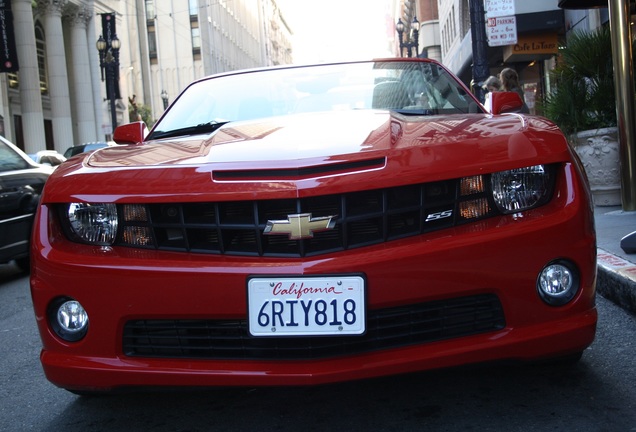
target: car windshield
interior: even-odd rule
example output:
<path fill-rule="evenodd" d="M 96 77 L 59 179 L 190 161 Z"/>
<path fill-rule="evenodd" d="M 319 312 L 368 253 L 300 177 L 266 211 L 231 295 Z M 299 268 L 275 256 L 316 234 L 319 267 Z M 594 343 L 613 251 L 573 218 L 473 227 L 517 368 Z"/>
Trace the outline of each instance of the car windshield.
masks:
<path fill-rule="evenodd" d="M 209 133 L 228 122 L 241 121 L 283 115 L 327 111 L 380 109 L 391 110 L 407 115 L 457 114 L 482 111 L 477 102 L 454 77 L 439 64 L 427 61 L 380 61 L 310 66 L 301 66 L 239 72 L 235 74 L 212 77 L 193 83 L 180 95 L 153 130 L 150 139 L 172 136 Z"/>

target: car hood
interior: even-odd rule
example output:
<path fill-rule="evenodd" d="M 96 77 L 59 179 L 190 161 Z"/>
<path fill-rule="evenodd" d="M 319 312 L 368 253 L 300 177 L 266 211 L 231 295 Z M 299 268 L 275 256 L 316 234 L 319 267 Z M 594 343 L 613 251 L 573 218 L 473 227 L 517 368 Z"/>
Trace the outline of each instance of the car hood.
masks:
<path fill-rule="evenodd" d="M 175 139 L 151 140 L 138 145 L 120 146 L 101 149 L 85 157 L 63 165 L 54 175 L 53 184 L 83 174 L 86 181 L 73 181 L 74 190 L 92 189 L 93 176 L 105 175 L 114 170 L 118 172 L 116 181 L 109 180 L 109 190 L 121 195 L 148 194 L 149 182 L 160 183 L 167 193 L 209 193 L 209 183 L 215 183 L 215 193 L 223 189 L 222 182 L 231 182 L 234 186 L 225 186 L 227 191 L 252 193 L 288 189 L 314 189 L 317 181 L 346 189 L 354 186 L 350 182 L 355 178 L 386 186 L 422 181 L 432 181 L 570 159 L 567 143 L 557 127 L 546 119 L 513 114 L 503 115 L 473 114 L 445 116 L 406 116 L 386 111 L 348 111 L 318 114 L 303 114 L 250 121 L 229 123 L 211 134 Z M 101 188 L 105 179 L 94 180 Z"/>
<path fill-rule="evenodd" d="M 339 154 L 353 154 L 387 145 L 381 138 L 387 131 L 387 115 L 379 112 L 354 113 L 349 112 L 336 115 L 328 113 L 320 114 L 277 117 L 256 121 L 231 122 L 225 125 L 210 135 L 146 141 L 143 145 L 124 148 L 110 148 L 94 153 L 87 162 L 91 166 L 139 166 L 173 164 L 187 165 L 213 163 L 248 163 L 272 161 L 277 168 L 284 161 L 319 158 L 326 158 Z"/>
<path fill-rule="evenodd" d="M 462 145 L 465 151 L 477 144 L 478 151 L 485 150 L 481 144 L 485 139 L 490 146 L 494 141 L 508 140 L 510 136 L 529 130 L 528 119 L 518 115 L 490 116 L 480 114 L 460 116 L 404 116 L 383 111 L 348 111 L 344 112 L 279 117 L 258 121 L 228 123 L 211 135 L 173 139 L 153 140 L 137 146 L 111 147 L 91 154 L 85 162 L 91 167 L 122 167 L 167 165 L 234 164 L 257 164 L 263 167 L 279 168 L 283 165 L 291 165 L 346 158 L 355 158 L 374 151 L 399 151 L 406 148 L 454 145 L 455 155 Z"/>

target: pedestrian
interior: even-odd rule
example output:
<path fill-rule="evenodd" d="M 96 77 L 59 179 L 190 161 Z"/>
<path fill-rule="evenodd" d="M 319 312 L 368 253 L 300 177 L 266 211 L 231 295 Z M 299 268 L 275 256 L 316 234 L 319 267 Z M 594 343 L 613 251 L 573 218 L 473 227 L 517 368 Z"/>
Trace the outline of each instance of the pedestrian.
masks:
<path fill-rule="evenodd" d="M 509 92 L 514 92 L 518 93 L 523 103 L 523 107 L 521 108 L 520 112 L 525 113 L 529 113 L 529 109 L 525 101 L 525 96 L 523 91 L 519 83 L 519 78 L 517 73 L 514 69 L 510 68 L 505 68 L 499 73 L 499 78 L 501 82 L 503 90 Z"/>
<path fill-rule="evenodd" d="M 489 92 L 501 91 L 502 84 L 500 80 L 500 79 L 495 76 L 491 76 L 487 79 L 486 79 L 483 85 L 483 88 Z"/>
<path fill-rule="evenodd" d="M 501 91 L 501 86 L 502 88 L 501 81 L 495 76 L 490 76 L 484 83 L 482 87 L 487 93 L 485 95 L 484 105 L 488 111 L 488 112 L 492 112 L 492 106 L 491 93 L 494 92 Z"/>

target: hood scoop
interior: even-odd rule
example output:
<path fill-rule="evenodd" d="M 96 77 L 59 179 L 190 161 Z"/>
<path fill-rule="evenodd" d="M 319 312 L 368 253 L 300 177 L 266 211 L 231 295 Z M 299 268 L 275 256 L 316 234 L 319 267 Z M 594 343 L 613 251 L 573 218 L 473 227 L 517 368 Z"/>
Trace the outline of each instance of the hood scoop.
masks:
<path fill-rule="evenodd" d="M 322 165 L 303 167 L 266 169 L 267 168 L 255 169 L 227 170 L 215 170 L 212 175 L 214 181 L 240 181 L 271 180 L 275 179 L 282 180 L 299 180 L 303 179 L 331 175 L 346 174 L 371 170 L 382 169 L 386 164 L 386 158 L 383 157 L 364 160 L 332 163 Z"/>

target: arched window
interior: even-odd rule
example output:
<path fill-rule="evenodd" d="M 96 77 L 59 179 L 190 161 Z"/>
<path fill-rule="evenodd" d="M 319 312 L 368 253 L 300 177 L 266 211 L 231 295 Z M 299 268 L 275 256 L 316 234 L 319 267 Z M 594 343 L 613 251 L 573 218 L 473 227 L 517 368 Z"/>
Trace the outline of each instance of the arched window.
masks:
<path fill-rule="evenodd" d="M 35 32 L 37 56 L 38 69 L 39 73 L 40 89 L 42 95 L 48 95 L 49 91 L 48 78 L 46 60 L 46 46 L 44 29 L 43 28 L 39 21 L 35 23 Z"/>

